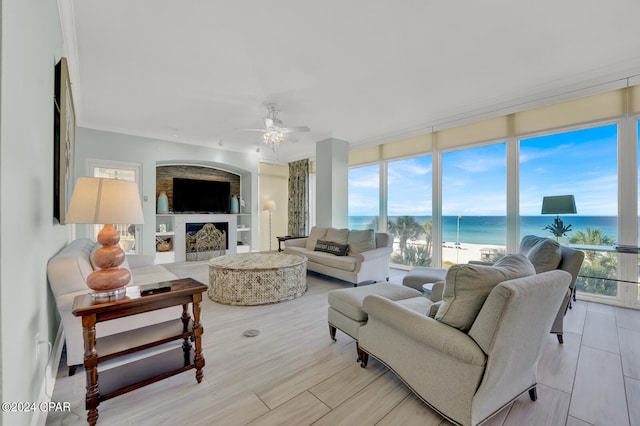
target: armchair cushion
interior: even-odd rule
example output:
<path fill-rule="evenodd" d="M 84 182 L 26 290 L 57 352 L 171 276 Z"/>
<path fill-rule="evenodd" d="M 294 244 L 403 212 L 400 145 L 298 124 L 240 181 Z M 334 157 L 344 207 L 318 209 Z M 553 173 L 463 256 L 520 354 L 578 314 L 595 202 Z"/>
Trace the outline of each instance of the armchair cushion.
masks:
<path fill-rule="evenodd" d="M 465 264 L 453 265 L 447 273 L 443 294 L 443 302 L 436 314 L 435 319 L 441 322 L 465 332 L 470 329 L 487 296 L 496 285 L 504 281 L 536 274 L 534 267 L 527 257 L 521 254 L 509 254 L 498 261 L 492 266 Z"/>
<path fill-rule="evenodd" d="M 348 241 L 349 229 L 344 228 L 342 229 L 332 228 L 328 228 L 326 232 L 326 236 L 324 239 L 328 241 L 334 242 L 346 245 Z"/>
<path fill-rule="evenodd" d="M 558 242 L 548 238 L 531 235 L 523 237 L 520 244 L 519 253 L 527 256 L 533 265 L 537 273 L 544 272 L 557 269 L 562 259 L 561 245 Z"/>
<path fill-rule="evenodd" d="M 349 254 L 358 254 L 365 251 L 371 250 L 376 248 L 375 233 L 373 229 L 369 229 L 365 230 L 350 230 L 347 241 L 349 245 Z"/>
<path fill-rule="evenodd" d="M 327 232 L 326 228 L 317 227 L 313 226 L 311 230 L 307 239 L 306 240 L 306 250 L 314 250 L 317 242 L 319 240 L 325 239 Z"/>

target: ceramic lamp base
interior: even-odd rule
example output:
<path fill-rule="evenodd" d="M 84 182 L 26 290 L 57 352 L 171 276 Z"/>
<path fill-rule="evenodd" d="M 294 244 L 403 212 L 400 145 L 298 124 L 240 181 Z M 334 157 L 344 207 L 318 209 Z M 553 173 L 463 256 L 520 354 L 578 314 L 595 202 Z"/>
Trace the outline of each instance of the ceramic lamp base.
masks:
<path fill-rule="evenodd" d="M 113 225 L 106 223 L 98 235 L 97 241 L 102 245 L 93 255 L 94 263 L 99 269 L 91 273 L 87 278 L 87 286 L 98 293 L 108 293 L 123 288 L 130 282 L 131 276 L 129 270 L 118 267 L 125 261 L 125 253 L 119 246 L 120 235 Z"/>

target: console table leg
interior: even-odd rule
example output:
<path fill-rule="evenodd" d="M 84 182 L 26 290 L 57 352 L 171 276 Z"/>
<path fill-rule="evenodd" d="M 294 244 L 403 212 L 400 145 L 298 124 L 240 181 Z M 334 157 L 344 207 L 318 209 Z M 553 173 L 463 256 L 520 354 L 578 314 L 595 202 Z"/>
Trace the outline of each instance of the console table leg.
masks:
<path fill-rule="evenodd" d="M 184 354 L 184 360 L 185 366 L 191 364 L 191 350 L 192 346 L 189 341 L 189 337 L 185 338 L 182 346 Z M 184 333 L 188 332 L 190 317 L 188 309 L 189 304 L 183 304 L 183 312 L 181 318 L 183 325 L 183 331 Z"/>
<path fill-rule="evenodd" d="M 95 314 L 82 317 L 84 342 L 85 346 L 84 365 L 86 373 L 86 379 L 87 383 L 86 390 L 85 406 L 88 411 L 87 418 L 88 425 L 92 426 L 96 424 L 99 416 L 98 410 L 99 400 L 97 361 L 98 360 L 97 353 L 95 346 L 96 340 L 96 334 L 95 330 L 96 318 Z"/>
<path fill-rule="evenodd" d="M 193 325 L 195 349 L 195 354 L 194 363 L 196 370 L 196 379 L 198 383 L 201 383 L 203 376 L 203 372 L 202 370 L 205 364 L 204 358 L 202 354 L 201 336 L 203 333 L 203 328 L 200 322 L 200 316 L 201 310 L 200 305 L 202 298 L 201 292 L 193 295 L 192 299 L 193 319 Z"/>

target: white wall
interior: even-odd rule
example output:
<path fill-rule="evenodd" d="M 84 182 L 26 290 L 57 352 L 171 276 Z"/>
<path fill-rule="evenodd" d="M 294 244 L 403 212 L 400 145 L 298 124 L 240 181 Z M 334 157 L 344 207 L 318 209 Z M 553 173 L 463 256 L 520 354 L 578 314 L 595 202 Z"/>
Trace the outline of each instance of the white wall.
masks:
<path fill-rule="evenodd" d="M 156 166 L 162 164 L 190 164 L 207 165 L 240 174 L 243 199 L 249 203 L 244 207 L 252 212 L 251 229 L 258 229 L 258 157 L 254 154 L 246 154 L 213 148 L 209 148 L 97 130 L 78 127 L 76 138 L 76 168 L 78 176 L 85 176 L 87 159 L 95 159 L 134 162 L 142 164 L 142 181 L 143 209 L 145 221 L 143 228 L 143 254 L 155 254 L 156 175 Z M 258 232 L 252 232 L 251 247 L 258 247 Z M 85 236 L 85 227 L 78 227 L 78 236 Z"/>
<path fill-rule="evenodd" d="M 316 225 L 324 227 L 348 228 L 348 142 L 333 137 L 316 143 Z"/>
<path fill-rule="evenodd" d="M 278 246 L 277 236 L 284 236 L 288 234 L 288 166 L 265 163 L 260 163 L 260 198 L 259 212 L 260 222 L 260 246 L 251 250 L 269 251 L 271 241 L 271 250 L 276 250 Z M 269 212 L 262 210 L 264 204 L 267 200 L 271 200 L 275 201 L 277 210 L 271 213 L 271 233 L 269 226 Z"/>
<path fill-rule="evenodd" d="M 61 29 L 56 0 L 3 0 L 1 4 L 2 23 L 0 90 L 0 311 L 1 355 L 0 362 L 2 378 L 1 395 L 2 401 L 37 401 L 43 378 L 47 355 L 47 345 L 41 345 L 39 360 L 35 359 L 35 336 L 39 335 L 39 340 L 53 342 L 58 326 L 57 313 L 46 280 L 46 263 L 68 240 L 68 227 L 59 225 L 53 216 L 53 122 L 54 68 L 62 53 Z M 30 424 L 32 413 L 2 413 L 2 423 L 8 425 Z"/>

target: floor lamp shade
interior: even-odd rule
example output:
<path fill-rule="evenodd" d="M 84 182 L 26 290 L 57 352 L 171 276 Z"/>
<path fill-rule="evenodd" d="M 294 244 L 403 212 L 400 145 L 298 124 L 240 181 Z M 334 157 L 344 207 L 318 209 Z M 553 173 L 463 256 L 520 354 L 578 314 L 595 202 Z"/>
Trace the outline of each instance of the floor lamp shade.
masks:
<path fill-rule="evenodd" d="M 273 200 L 268 200 L 264 202 L 263 206 L 263 210 L 267 210 L 272 212 L 277 210 L 275 201 Z"/>
<path fill-rule="evenodd" d="M 544 196 L 543 198 L 542 209 L 541 214 L 577 214 L 575 200 L 573 195 L 562 195 L 560 196 Z"/>
<path fill-rule="evenodd" d="M 144 220 L 139 193 L 138 185 L 133 182 L 113 179 L 82 177 L 77 180 L 67 215 L 67 223 L 86 224 L 104 224 L 103 228 L 98 235 L 98 241 L 102 246 L 93 253 L 93 262 L 98 268 L 87 277 L 87 285 L 97 292 L 104 293 L 113 292 L 122 288 L 130 282 L 131 276 L 129 270 L 118 268 L 125 261 L 125 254 L 118 244 L 120 236 L 113 224 L 142 224 Z"/>

